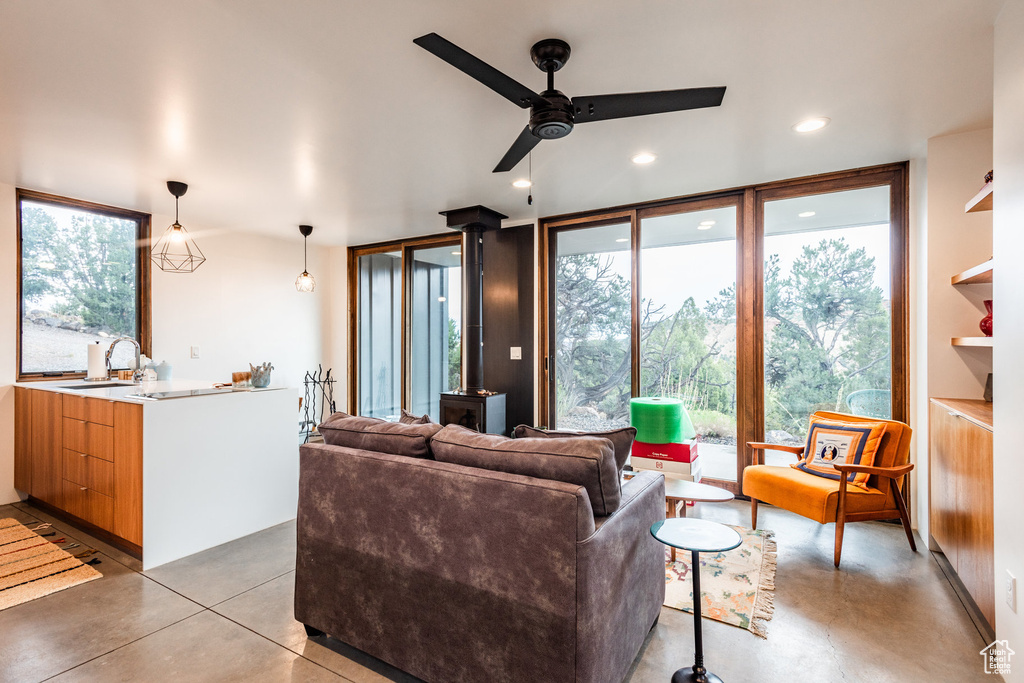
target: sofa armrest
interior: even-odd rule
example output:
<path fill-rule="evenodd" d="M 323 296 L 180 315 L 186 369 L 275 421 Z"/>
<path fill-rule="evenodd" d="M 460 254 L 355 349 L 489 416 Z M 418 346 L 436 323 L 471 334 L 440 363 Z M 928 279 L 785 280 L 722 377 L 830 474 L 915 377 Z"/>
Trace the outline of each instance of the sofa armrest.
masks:
<path fill-rule="evenodd" d="M 660 613 L 665 591 L 665 548 L 650 535 L 651 524 L 665 518 L 664 475 L 655 472 L 641 471 L 623 485 L 621 506 L 615 513 L 604 519 L 599 518 L 597 530 L 588 538 L 577 542 L 577 681 L 622 681 L 653 623 Z"/>

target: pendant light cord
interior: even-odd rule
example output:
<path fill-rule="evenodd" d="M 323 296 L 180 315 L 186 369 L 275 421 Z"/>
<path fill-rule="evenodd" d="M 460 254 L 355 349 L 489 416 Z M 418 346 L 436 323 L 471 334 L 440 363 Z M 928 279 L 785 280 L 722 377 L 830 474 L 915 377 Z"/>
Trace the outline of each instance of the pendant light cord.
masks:
<path fill-rule="evenodd" d="M 528 196 L 528 205 L 532 205 L 533 201 L 532 192 L 532 150 L 529 155 L 529 175 L 528 179 L 530 183 L 530 190 Z"/>
<path fill-rule="evenodd" d="M 304 273 L 308 273 L 307 254 L 307 245 L 308 237 L 304 235 Z"/>

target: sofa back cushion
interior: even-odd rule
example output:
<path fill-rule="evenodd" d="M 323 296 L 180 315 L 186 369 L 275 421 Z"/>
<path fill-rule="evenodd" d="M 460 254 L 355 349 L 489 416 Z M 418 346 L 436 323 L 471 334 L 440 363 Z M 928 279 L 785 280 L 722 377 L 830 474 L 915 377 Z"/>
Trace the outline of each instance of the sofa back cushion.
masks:
<path fill-rule="evenodd" d="M 430 458 L 429 441 L 442 427 L 437 424 L 407 424 L 390 422 L 376 418 L 351 416 L 343 413 L 335 413 L 317 428 L 327 444 L 419 458 Z"/>
<path fill-rule="evenodd" d="M 434 422 L 427 413 L 421 416 L 417 416 L 403 408 L 402 407 L 400 415 L 399 422 L 405 424 L 430 424 Z"/>
<path fill-rule="evenodd" d="M 611 515 L 620 506 L 621 492 L 613 445 L 609 439 L 594 437 L 546 438 L 524 438 L 512 439 L 498 435 L 482 434 L 460 426 L 451 424 L 444 427 L 431 439 L 430 446 L 436 460 L 497 471 L 571 483 L 585 488 L 596 516 Z"/>
<path fill-rule="evenodd" d="M 614 450 L 617 469 L 621 473 L 627 463 L 637 432 L 636 428 L 632 426 L 603 431 L 585 432 L 550 430 L 541 429 L 521 424 L 516 427 L 513 432 L 513 438 L 573 438 L 586 436 L 604 438 L 612 442 Z"/>

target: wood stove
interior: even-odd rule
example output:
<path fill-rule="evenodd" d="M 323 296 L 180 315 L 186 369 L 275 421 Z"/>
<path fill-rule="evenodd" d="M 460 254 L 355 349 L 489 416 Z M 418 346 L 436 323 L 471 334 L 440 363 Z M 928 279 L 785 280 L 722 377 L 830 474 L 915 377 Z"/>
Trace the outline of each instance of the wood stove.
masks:
<path fill-rule="evenodd" d="M 483 247 L 482 236 L 485 231 L 500 229 L 501 220 L 508 217 L 480 205 L 441 212 L 446 218 L 448 227 L 462 232 L 462 272 L 463 318 L 462 340 L 464 367 L 462 387 L 459 391 L 442 393 L 440 397 L 440 424 L 456 423 L 484 433 L 504 434 L 506 429 L 505 416 L 505 394 L 486 390 L 483 383 L 482 268 Z"/>

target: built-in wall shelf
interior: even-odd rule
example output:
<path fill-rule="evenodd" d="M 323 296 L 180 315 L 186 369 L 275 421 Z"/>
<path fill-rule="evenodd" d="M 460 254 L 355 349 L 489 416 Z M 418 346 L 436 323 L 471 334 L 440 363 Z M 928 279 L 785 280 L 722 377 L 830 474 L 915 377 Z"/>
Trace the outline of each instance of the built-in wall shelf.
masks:
<path fill-rule="evenodd" d="M 993 337 L 952 337 L 951 342 L 952 346 L 970 347 L 986 347 L 991 348 L 993 345 Z"/>
<path fill-rule="evenodd" d="M 993 207 L 993 181 L 989 181 L 983 187 L 973 198 L 966 203 L 965 208 L 965 212 L 973 212 L 990 211 Z"/>
<path fill-rule="evenodd" d="M 968 269 L 951 277 L 951 285 L 982 284 L 991 284 L 993 281 L 993 260 L 989 259 L 988 261 Z"/>

